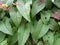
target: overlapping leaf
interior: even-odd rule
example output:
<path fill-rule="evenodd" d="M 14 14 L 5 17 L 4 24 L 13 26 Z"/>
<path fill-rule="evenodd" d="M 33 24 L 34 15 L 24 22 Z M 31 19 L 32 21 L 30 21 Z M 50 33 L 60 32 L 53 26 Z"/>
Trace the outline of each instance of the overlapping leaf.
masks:
<path fill-rule="evenodd" d="M 32 36 L 34 40 L 34 41 L 38 41 L 38 39 L 45 35 L 49 29 L 48 25 L 42 24 L 44 23 L 40 20 L 39 20 L 36 27 L 34 33 L 33 31 Z"/>
<path fill-rule="evenodd" d="M 24 25 L 21 25 L 18 30 L 18 44 L 20 45 L 24 45 L 26 42 L 29 36 L 30 30 L 30 29 L 27 25 L 26 29 Z"/>
<path fill-rule="evenodd" d="M 7 40 L 6 38 L 5 40 L 0 43 L 0 45 L 8 45 Z"/>
<path fill-rule="evenodd" d="M 46 45 L 53 45 L 54 41 L 54 33 L 52 32 L 48 32 L 43 38 L 44 41 Z"/>
<path fill-rule="evenodd" d="M 10 11 L 10 17 L 14 24 L 18 27 L 20 23 L 22 18 L 21 14 L 17 11 Z"/>
<path fill-rule="evenodd" d="M 48 23 L 50 19 L 51 14 L 50 11 L 45 11 L 41 13 L 41 20 L 42 20 L 44 24 L 48 24 Z"/>
<path fill-rule="evenodd" d="M 56 0 L 53 2 L 58 8 L 60 8 L 60 4 L 59 6 L 60 3 L 60 0 Z"/>
<path fill-rule="evenodd" d="M 38 12 L 40 12 L 43 8 L 44 10 L 45 5 L 46 4 L 39 1 L 41 0 L 37 0 L 32 4 L 32 8 L 31 13 L 33 18 Z M 41 3 L 41 4 L 40 5 L 40 3 Z"/>
<path fill-rule="evenodd" d="M 13 34 L 11 24 L 10 26 L 9 19 L 7 18 L 5 18 L 6 20 L 2 22 L 0 22 L 0 31 L 7 34 L 12 35 Z"/>
<path fill-rule="evenodd" d="M 16 43 L 18 39 L 18 36 L 16 32 L 13 36 L 9 37 L 9 45 L 12 45 Z"/>
<path fill-rule="evenodd" d="M 55 30 L 58 29 L 58 24 L 55 20 L 51 19 L 50 20 L 48 25 L 51 30 Z"/>
<path fill-rule="evenodd" d="M 60 31 L 59 31 L 55 33 L 54 40 L 54 44 L 52 45 L 60 45 Z"/>
<path fill-rule="evenodd" d="M 0 33 L 0 42 L 2 42 L 5 38 L 5 34 L 1 32 Z"/>
<path fill-rule="evenodd" d="M 60 45 L 60 9 L 59 11 L 60 6 L 59 3 L 60 5 L 60 0 L 0 0 L 0 45 Z"/>

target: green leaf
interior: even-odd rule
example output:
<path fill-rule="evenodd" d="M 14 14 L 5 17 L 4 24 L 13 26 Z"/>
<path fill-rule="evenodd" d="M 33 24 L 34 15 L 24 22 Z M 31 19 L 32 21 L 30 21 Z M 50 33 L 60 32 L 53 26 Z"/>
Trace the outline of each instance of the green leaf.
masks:
<path fill-rule="evenodd" d="M 8 37 L 10 38 L 9 45 L 12 45 L 16 43 L 18 39 L 17 31 L 12 37 Z"/>
<path fill-rule="evenodd" d="M 49 29 L 48 25 L 43 25 L 40 31 L 39 37 L 41 38 L 43 36 L 47 33 Z"/>
<path fill-rule="evenodd" d="M 0 42 L 2 42 L 5 38 L 5 34 L 1 32 L 0 33 Z"/>
<path fill-rule="evenodd" d="M 43 43 L 44 42 L 40 41 L 36 44 L 39 45 L 43 45 Z"/>
<path fill-rule="evenodd" d="M 12 28 L 9 22 L 9 18 L 4 18 L 4 21 L 2 22 L 0 22 L 0 31 L 7 34 L 12 35 L 13 34 L 12 29 Z"/>
<path fill-rule="evenodd" d="M 31 13 L 33 18 L 38 12 L 40 12 L 43 8 L 44 10 L 45 4 L 46 3 L 42 3 L 40 6 L 39 3 L 41 1 L 37 0 L 32 4 L 32 8 Z"/>
<path fill-rule="evenodd" d="M 34 30 L 32 34 L 32 37 L 35 42 L 38 40 L 38 37 L 41 29 L 43 25 L 42 21 L 40 20 L 36 23 L 38 24 L 34 23 L 37 25 L 34 25 Z"/>
<path fill-rule="evenodd" d="M 32 0 L 26 0 L 28 1 L 25 0 L 26 3 L 25 4 L 21 3 L 24 1 L 20 0 L 18 2 L 19 5 L 16 5 L 18 10 L 23 17 L 28 21 L 30 22 L 31 21 L 30 18 L 30 4 L 32 4 Z"/>
<path fill-rule="evenodd" d="M 56 32 L 54 36 L 54 45 L 60 45 L 60 30 Z"/>
<path fill-rule="evenodd" d="M 46 45 L 48 44 L 49 45 L 53 45 L 54 41 L 54 33 L 52 32 L 48 32 L 44 37 L 43 35 L 43 39 Z"/>
<path fill-rule="evenodd" d="M 24 45 L 26 42 L 29 36 L 30 30 L 31 29 L 27 26 L 26 28 L 24 25 L 20 25 L 19 29 L 18 30 L 18 44 L 20 45 Z"/>
<path fill-rule="evenodd" d="M 58 38 L 55 43 L 55 45 L 60 45 L 60 38 Z"/>
<path fill-rule="evenodd" d="M 17 11 L 10 11 L 10 17 L 14 24 L 18 27 L 20 23 L 22 18 L 21 14 Z"/>
<path fill-rule="evenodd" d="M 46 9 L 51 9 L 52 7 L 52 1 L 51 0 L 47 0 L 46 3 Z"/>
<path fill-rule="evenodd" d="M 0 19 L 3 19 L 5 15 L 5 12 L 4 11 L 0 11 Z"/>
<path fill-rule="evenodd" d="M 37 24 L 38 25 L 34 25 L 36 26 L 35 29 L 35 30 L 32 34 L 32 36 L 35 42 L 39 40 L 38 39 L 45 35 L 49 29 L 48 25 L 43 24 L 41 20 L 39 20 Z"/>
<path fill-rule="evenodd" d="M 34 25 L 31 23 L 29 23 L 31 35 L 34 31 Z"/>
<path fill-rule="evenodd" d="M 60 4 L 59 6 L 60 3 L 60 0 L 56 0 L 53 2 L 58 8 L 60 8 Z"/>
<path fill-rule="evenodd" d="M 42 20 L 44 24 L 48 24 L 48 23 L 50 19 L 51 12 L 49 11 L 43 11 L 41 14 L 41 20 Z"/>
<path fill-rule="evenodd" d="M 6 38 L 5 40 L 0 43 L 0 45 L 8 45 L 7 40 Z"/>
<path fill-rule="evenodd" d="M 56 30 L 58 28 L 58 24 L 55 20 L 51 19 L 50 20 L 48 25 L 51 30 Z"/>

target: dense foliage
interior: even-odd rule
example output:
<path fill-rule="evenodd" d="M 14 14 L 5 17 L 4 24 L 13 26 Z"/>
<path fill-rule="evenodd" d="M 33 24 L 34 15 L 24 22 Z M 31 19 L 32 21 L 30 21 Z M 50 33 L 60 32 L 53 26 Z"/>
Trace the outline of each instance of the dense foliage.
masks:
<path fill-rule="evenodd" d="M 0 45 L 60 45 L 60 0 L 0 0 Z"/>

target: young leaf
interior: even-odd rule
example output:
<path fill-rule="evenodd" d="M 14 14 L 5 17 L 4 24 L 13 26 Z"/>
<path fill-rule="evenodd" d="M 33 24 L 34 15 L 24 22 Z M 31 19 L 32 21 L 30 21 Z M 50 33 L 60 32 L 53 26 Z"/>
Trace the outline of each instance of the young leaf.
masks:
<path fill-rule="evenodd" d="M 18 44 L 20 45 L 24 45 L 26 42 L 29 36 L 30 30 L 31 29 L 27 26 L 25 29 L 24 25 L 21 25 L 18 30 Z"/>

